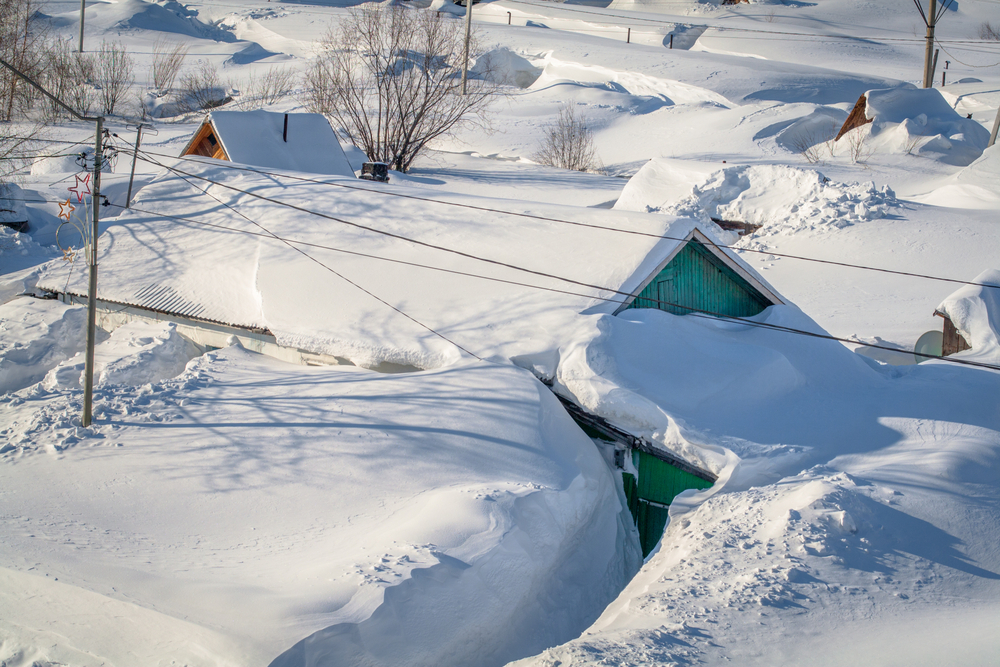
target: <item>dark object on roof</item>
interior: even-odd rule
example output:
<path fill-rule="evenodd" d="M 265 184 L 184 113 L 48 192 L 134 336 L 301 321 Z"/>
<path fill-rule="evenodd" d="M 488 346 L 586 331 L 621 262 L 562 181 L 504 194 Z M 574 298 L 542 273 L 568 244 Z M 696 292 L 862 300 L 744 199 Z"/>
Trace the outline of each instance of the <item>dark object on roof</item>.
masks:
<path fill-rule="evenodd" d="M 737 232 L 738 236 L 743 236 L 754 233 L 764 225 L 758 224 L 748 223 L 737 221 L 724 220 L 712 217 L 711 220 L 724 230 Z"/>
<path fill-rule="evenodd" d="M 362 172 L 359 179 L 383 182 L 389 182 L 388 168 L 388 164 L 383 162 L 365 162 L 362 167 Z"/>
<path fill-rule="evenodd" d="M 856 128 L 872 122 L 874 120 L 867 118 L 866 114 L 867 106 L 867 93 L 860 96 L 853 109 L 839 131 L 834 140 L 835 141 L 839 140 L 845 134 Z"/>

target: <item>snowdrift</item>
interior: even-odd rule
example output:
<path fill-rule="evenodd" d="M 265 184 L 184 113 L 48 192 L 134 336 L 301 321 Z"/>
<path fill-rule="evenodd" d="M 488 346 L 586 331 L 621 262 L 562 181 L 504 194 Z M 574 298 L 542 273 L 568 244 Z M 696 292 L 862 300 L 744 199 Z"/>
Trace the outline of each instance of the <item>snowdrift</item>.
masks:
<path fill-rule="evenodd" d="M 870 139 L 873 150 L 889 153 L 913 153 L 952 165 L 961 166 L 969 165 L 982 155 L 989 138 L 989 131 L 976 121 L 960 116 L 935 88 L 921 89 L 908 85 L 890 89 L 872 90 L 866 93 L 865 118 L 871 122 Z"/>
<path fill-rule="evenodd" d="M 10 301 L 0 306 L 0 331 L 4 332 L 0 340 L 0 394 L 25 388 L 40 381 L 48 371 L 68 358 L 83 350 L 85 341 L 86 308 L 70 307 L 59 303 L 22 297 Z"/>
<path fill-rule="evenodd" d="M 136 387 L 108 382 L 96 389 L 97 425 L 79 429 L 80 390 L 47 391 L 41 384 L 1 399 L 11 425 L 0 433 L 8 457 L 0 468 L 8 524 L 0 551 L 0 591 L 0 659 L 23 653 L 48 663 L 156 664 L 165 658 L 185 664 L 396 666 L 500 665 L 578 635 L 636 572 L 640 558 L 634 526 L 616 480 L 595 445 L 576 427 L 549 391 L 521 369 L 484 363 L 427 373 L 384 375 L 349 367 L 291 366 L 232 347 L 193 359 L 181 376 Z M 72 625 L 48 618 L 52 609 L 74 609 Z M 115 332 L 119 350 L 128 337 Z M 126 370 L 137 381 L 138 366 Z"/>

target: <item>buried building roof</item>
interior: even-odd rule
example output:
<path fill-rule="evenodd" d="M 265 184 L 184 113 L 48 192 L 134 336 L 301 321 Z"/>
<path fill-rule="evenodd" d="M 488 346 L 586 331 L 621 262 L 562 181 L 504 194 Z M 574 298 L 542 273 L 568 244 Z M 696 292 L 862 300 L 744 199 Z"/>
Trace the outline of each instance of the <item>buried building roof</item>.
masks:
<path fill-rule="evenodd" d="M 248 112 L 230 111 L 215 111 L 208 116 L 182 152 L 180 156 L 203 156 L 266 168 L 284 169 L 330 175 L 353 177 L 354 173 L 334 132 L 326 118 L 322 114 L 308 113 L 275 113 L 257 110 Z"/>
<path fill-rule="evenodd" d="M 100 299 L 170 312 L 170 304 L 181 304 L 198 318 L 272 332 L 280 345 L 345 358 L 366 367 L 388 362 L 426 368 L 449 364 L 462 354 L 451 341 L 480 356 L 509 357 L 557 349 L 587 317 L 613 314 L 670 267 L 688 238 L 702 242 L 699 270 L 722 271 L 763 305 L 782 302 L 773 289 L 730 250 L 714 247 L 712 228 L 689 218 L 489 199 L 400 187 L 388 192 L 355 179 L 304 180 L 292 172 L 259 174 L 200 159 L 185 159 L 142 189 L 131 210 L 123 213 L 100 239 Z M 86 271 L 71 271 L 61 262 L 49 265 L 38 286 L 53 292 L 86 293 Z M 149 303 L 150 295 L 163 295 L 170 303 Z"/>

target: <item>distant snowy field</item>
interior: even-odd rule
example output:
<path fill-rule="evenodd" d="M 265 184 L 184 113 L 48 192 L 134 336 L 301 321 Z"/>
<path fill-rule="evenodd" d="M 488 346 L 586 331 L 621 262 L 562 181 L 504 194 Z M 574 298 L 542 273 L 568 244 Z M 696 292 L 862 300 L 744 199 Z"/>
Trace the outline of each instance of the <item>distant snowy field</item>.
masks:
<path fill-rule="evenodd" d="M 911 364 L 916 337 L 942 324 L 932 313 L 941 303 L 975 343 L 963 359 L 1000 365 L 1000 290 L 844 266 L 850 264 L 961 281 L 1000 282 L 1000 148 L 983 150 L 1000 102 L 1000 43 L 978 41 L 983 21 L 1000 28 L 1000 1 L 962 0 L 942 17 L 935 93 L 908 89 L 922 78 L 924 27 L 911 0 L 763 1 L 724 7 L 715 2 L 497 0 L 474 5 L 475 23 L 511 86 L 487 123 L 438 140 L 410 172 L 391 181 L 436 196 L 485 196 L 513 211 L 551 204 L 590 207 L 586 219 L 630 220 L 631 212 L 737 220 L 762 225 L 753 235 L 726 238 L 793 306 L 774 307 L 766 321 L 900 350 L 851 350 L 840 343 L 653 311 L 549 318 L 537 338 L 524 331 L 531 318 L 456 322 L 452 304 L 440 303 L 429 317 L 505 347 L 589 410 L 721 473 L 715 488 L 677 499 L 662 544 L 640 569 L 637 540 L 614 471 L 543 386 L 499 352 L 482 364 L 449 352 L 422 356 L 423 372 L 389 375 L 348 366 L 313 368 L 280 363 L 233 346 L 205 353 L 164 323 L 134 322 L 99 336 L 96 427 L 79 428 L 84 309 L 22 297 L 54 257 L 58 207 L 76 168 L 64 158 L 41 160 L 17 179 L 28 201 L 29 233 L 0 230 L 0 661 L 7 665 L 505 665 L 586 665 L 807 664 L 1000 665 L 1000 373 L 941 362 Z M 352 1 L 123 1 L 87 3 L 86 50 L 119 40 L 138 58 L 136 90 L 148 92 L 151 46 L 158 37 L 189 46 L 188 64 L 215 63 L 235 89 L 272 65 L 304 70 L 318 39 Z M 565 102 L 588 119 L 605 172 L 587 175 L 534 164 L 532 155 Z M 165 157 L 179 153 L 202 119 L 191 114 L 158 117 L 142 146 Z M 369 364 L 411 358 L 417 337 L 385 310 L 383 333 L 365 349 Z M 861 144 L 832 140 L 860 95 L 873 89 L 876 116 Z M 586 267 L 557 241 L 517 253 L 531 268 Z M 79 3 L 52 0 L 41 9 L 53 34 L 76 39 Z M 112 203 L 124 206 L 130 162 L 125 152 L 103 186 Z M 45 130 L 49 140 L 92 143 L 93 128 L 65 122 Z M 459 21 L 464 10 L 442 1 L 411 0 L 412 11 L 441 11 Z M 158 166 L 137 163 L 137 192 L 158 177 Z M 142 216 L 111 217 L 104 223 L 121 236 Z M 301 111 L 300 87 L 271 111 Z M 123 118 L 108 123 L 123 142 L 135 138 Z M 235 293 L 257 287 L 253 276 L 233 280 Z M 365 156 L 345 145 L 355 170 Z"/>

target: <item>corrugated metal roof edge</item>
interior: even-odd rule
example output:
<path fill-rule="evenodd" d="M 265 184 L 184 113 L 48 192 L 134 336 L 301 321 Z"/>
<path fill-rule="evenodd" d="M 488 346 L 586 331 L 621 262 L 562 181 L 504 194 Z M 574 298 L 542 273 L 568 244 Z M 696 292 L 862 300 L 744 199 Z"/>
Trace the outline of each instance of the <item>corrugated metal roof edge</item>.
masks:
<path fill-rule="evenodd" d="M 217 320 L 161 309 L 153 308 L 135 303 L 99 297 L 99 301 L 159 314 L 182 318 L 194 321 L 234 328 L 241 329 L 254 333 L 274 337 L 273 333 L 266 327 Z M 81 298 L 88 298 L 87 294 L 71 290 L 62 290 L 52 289 L 39 284 L 37 288 L 56 296 L 65 294 Z"/>

